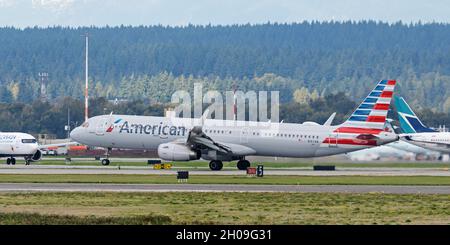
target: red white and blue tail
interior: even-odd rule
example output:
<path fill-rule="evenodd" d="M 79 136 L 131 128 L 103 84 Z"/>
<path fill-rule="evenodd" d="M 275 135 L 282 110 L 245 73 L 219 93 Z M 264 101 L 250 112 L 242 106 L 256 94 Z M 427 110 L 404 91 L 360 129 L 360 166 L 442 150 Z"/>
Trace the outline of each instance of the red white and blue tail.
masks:
<path fill-rule="evenodd" d="M 354 128 L 352 129 L 360 128 L 378 130 L 383 130 L 385 126 L 386 119 L 389 109 L 390 105 L 393 95 L 396 82 L 395 80 L 381 80 L 377 85 L 352 114 L 347 121 L 345 121 L 340 127 L 349 128 Z"/>

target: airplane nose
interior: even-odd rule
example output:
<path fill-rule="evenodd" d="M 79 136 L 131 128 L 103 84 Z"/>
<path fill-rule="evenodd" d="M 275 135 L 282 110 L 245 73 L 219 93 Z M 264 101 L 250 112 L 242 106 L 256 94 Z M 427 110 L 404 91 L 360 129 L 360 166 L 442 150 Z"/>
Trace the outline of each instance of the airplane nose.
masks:
<path fill-rule="evenodd" d="M 70 134 L 70 138 L 75 141 L 78 141 L 79 138 L 82 130 L 80 127 L 77 127 L 71 131 Z"/>

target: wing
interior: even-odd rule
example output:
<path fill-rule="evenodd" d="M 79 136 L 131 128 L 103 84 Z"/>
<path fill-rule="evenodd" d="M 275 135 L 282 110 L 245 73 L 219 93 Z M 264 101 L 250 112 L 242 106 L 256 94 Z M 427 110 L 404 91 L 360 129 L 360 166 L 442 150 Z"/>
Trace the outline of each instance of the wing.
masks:
<path fill-rule="evenodd" d="M 187 140 L 187 144 L 191 145 L 191 147 L 196 148 L 200 148 L 205 147 L 223 153 L 230 153 L 231 149 L 225 145 L 218 143 L 213 140 L 202 131 L 201 127 L 194 127 L 189 133 Z"/>
<path fill-rule="evenodd" d="M 205 149 L 214 150 L 223 154 L 227 155 L 238 156 L 242 156 L 251 155 L 256 153 L 256 151 L 246 146 L 236 144 L 219 142 L 215 141 L 208 136 L 203 132 L 201 127 L 194 127 L 189 133 L 186 143 L 188 145 L 194 149 Z"/>
<path fill-rule="evenodd" d="M 46 149 L 52 147 L 62 147 L 66 146 L 80 144 L 77 142 L 68 142 L 64 143 L 50 144 L 43 145 L 39 145 L 38 148 L 41 149 Z"/>

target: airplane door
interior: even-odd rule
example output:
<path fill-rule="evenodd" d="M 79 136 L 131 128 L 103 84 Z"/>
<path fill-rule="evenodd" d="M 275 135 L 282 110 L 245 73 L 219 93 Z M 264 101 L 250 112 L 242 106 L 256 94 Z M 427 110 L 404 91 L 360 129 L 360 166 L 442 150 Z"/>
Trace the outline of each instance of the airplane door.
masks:
<path fill-rule="evenodd" d="M 98 123 L 96 127 L 96 135 L 104 135 L 104 134 L 106 131 L 109 123 L 107 122 L 109 122 L 108 118 L 102 118 Z"/>
<path fill-rule="evenodd" d="M 338 134 L 336 133 L 332 133 L 334 134 L 330 134 L 329 137 L 329 147 L 334 147 L 334 148 L 338 147 Z"/>
<path fill-rule="evenodd" d="M 240 138 L 240 142 L 243 143 L 248 143 L 249 129 L 250 128 L 243 128 L 241 131 Z"/>

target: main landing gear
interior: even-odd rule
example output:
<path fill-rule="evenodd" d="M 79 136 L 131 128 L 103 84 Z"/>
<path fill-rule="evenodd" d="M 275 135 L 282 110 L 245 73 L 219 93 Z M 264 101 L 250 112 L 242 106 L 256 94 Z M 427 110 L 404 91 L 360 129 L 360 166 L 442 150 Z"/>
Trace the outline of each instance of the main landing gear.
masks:
<path fill-rule="evenodd" d="M 105 153 L 105 157 L 107 157 L 101 160 L 101 164 L 104 166 L 108 166 L 110 164 L 109 155 L 111 154 L 112 148 L 107 148 L 106 152 Z"/>
<path fill-rule="evenodd" d="M 214 171 L 218 171 L 222 169 L 223 168 L 223 164 L 222 161 L 218 160 L 214 160 L 210 162 L 209 165 L 210 169 Z"/>
<path fill-rule="evenodd" d="M 218 171 L 222 169 L 223 168 L 223 164 L 222 161 L 218 160 L 214 160 L 209 163 L 209 165 L 210 169 L 214 171 Z M 237 164 L 237 168 L 240 170 L 247 170 L 248 167 L 250 167 L 250 163 L 248 160 L 242 159 L 243 160 L 239 160 Z"/>
<path fill-rule="evenodd" d="M 9 157 L 11 158 L 7 158 L 6 164 L 9 165 L 15 165 L 16 163 L 16 159 L 13 157 Z"/>
<path fill-rule="evenodd" d="M 244 160 L 239 160 L 237 164 L 237 168 L 240 170 L 247 170 L 248 167 L 250 167 L 250 162 L 248 160 L 242 159 Z"/>

